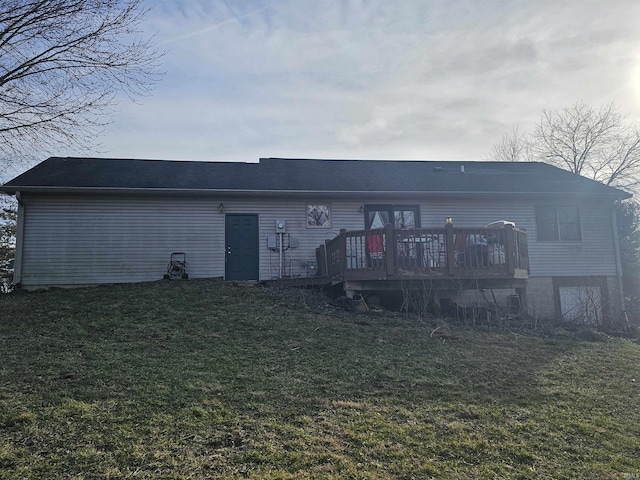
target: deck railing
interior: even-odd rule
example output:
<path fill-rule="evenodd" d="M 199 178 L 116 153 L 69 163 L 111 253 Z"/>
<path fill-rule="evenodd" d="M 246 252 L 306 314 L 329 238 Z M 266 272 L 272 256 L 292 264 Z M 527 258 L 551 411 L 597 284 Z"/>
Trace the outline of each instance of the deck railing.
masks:
<path fill-rule="evenodd" d="M 507 224 L 500 228 L 455 228 L 449 224 L 440 229 L 427 228 L 395 229 L 391 226 L 381 229 L 351 231 L 341 230 L 337 237 L 327 241 L 317 249 L 319 273 L 326 276 L 358 279 L 381 279 L 414 275 L 450 277 L 472 276 L 483 277 L 527 277 L 529 266 L 527 237 L 526 232 Z"/>

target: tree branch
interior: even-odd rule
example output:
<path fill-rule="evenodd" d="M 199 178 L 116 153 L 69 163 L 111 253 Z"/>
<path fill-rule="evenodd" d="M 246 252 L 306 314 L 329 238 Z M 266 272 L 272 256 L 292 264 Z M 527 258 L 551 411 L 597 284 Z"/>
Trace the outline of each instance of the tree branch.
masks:
<path fill-rule="evenodd" d="M 59 145 L 81 147 L 103 126 L 119 91 L 126 93 L 130 98 L 146 94 L 159 77 L 158 64 L 161 55 L 153 47 L 151 40 L 143 40 L 138 27 L 147 10 L 141 0 L 4 0 L 0 4 L 0 141 L 0 161 L 9 161 L 6 157 L 25 154 L 35 148 L 43 149 Z"/>

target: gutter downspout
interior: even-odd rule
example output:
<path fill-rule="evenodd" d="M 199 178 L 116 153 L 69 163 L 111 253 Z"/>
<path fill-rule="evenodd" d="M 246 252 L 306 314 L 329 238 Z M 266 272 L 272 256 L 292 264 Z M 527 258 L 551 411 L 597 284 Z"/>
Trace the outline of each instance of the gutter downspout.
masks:
<path fill-rule="evenodd" d="M 622 270 L 622 266 L 617 225 L 616 211 L 615 207 L 611 209 L 611 218 L 613 234 L 614 248 L 619 294 L 620 292 L 621 311 L 623 315 L 623 318 L 626 318 L 626 307 L 624 297 L 623 287 Z"/>
<path fill-rule="evenodd" d="M 20 288 L 21 281 L 23 250 L 24 228 L 25 208 L 20 191 L 16 191 L 15 196 L 18 203 L 18 212 L 16 230 L 16 247 L 14 261 L 14 277 L 13 282 L 16 287 Z"/>

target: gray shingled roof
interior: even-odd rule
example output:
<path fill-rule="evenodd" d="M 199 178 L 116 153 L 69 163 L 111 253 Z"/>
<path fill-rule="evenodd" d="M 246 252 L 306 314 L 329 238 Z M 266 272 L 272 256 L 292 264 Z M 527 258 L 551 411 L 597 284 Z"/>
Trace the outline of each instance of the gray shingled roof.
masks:
<path fill-rule="evenodd" d="M 624 192 L 545 164 L 536 162 L 518 163 L 495 162 L 336 160 L 265 158 L 258 163 L 143 160 L 131 159 L 78 158 L 51 157 L 5 184 L 0 190 L 13 194 L 17 191 L 80 190 L 138 190 L 155 191 L 168 189 L 176 191 L 297 192 L 398 192 L 468 194 L 473 193 L 566 194 L 599 195 L 621 198 L 630 196 Z"/>

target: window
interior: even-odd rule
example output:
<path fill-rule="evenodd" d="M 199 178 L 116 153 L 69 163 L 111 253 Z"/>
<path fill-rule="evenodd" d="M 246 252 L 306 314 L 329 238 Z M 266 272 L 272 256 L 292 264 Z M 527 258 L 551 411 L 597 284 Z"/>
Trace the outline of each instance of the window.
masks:
<path fill-rule="evenodd" d="M 364 214 L 365 212 L 365 228 L 370 229 L 384 228 L 389 223 L 393 223 L 394 228 L 401 229 L 420 228 L 419 206 L 415 205 L 365 205 Z"/>
<path fill-rule="evenodd" d="M 330 219 L 330 205 L 326 204 L 307 204 L 306 209 L 306 223 L 307 227 L 312 228 L 330 228 L 331 224 Z"/>
<path fill-rule="evenodd" d="M 536 206 L 537 241 L 581 241 L 581 233 L 579 213 L 577 206 Z"/>

